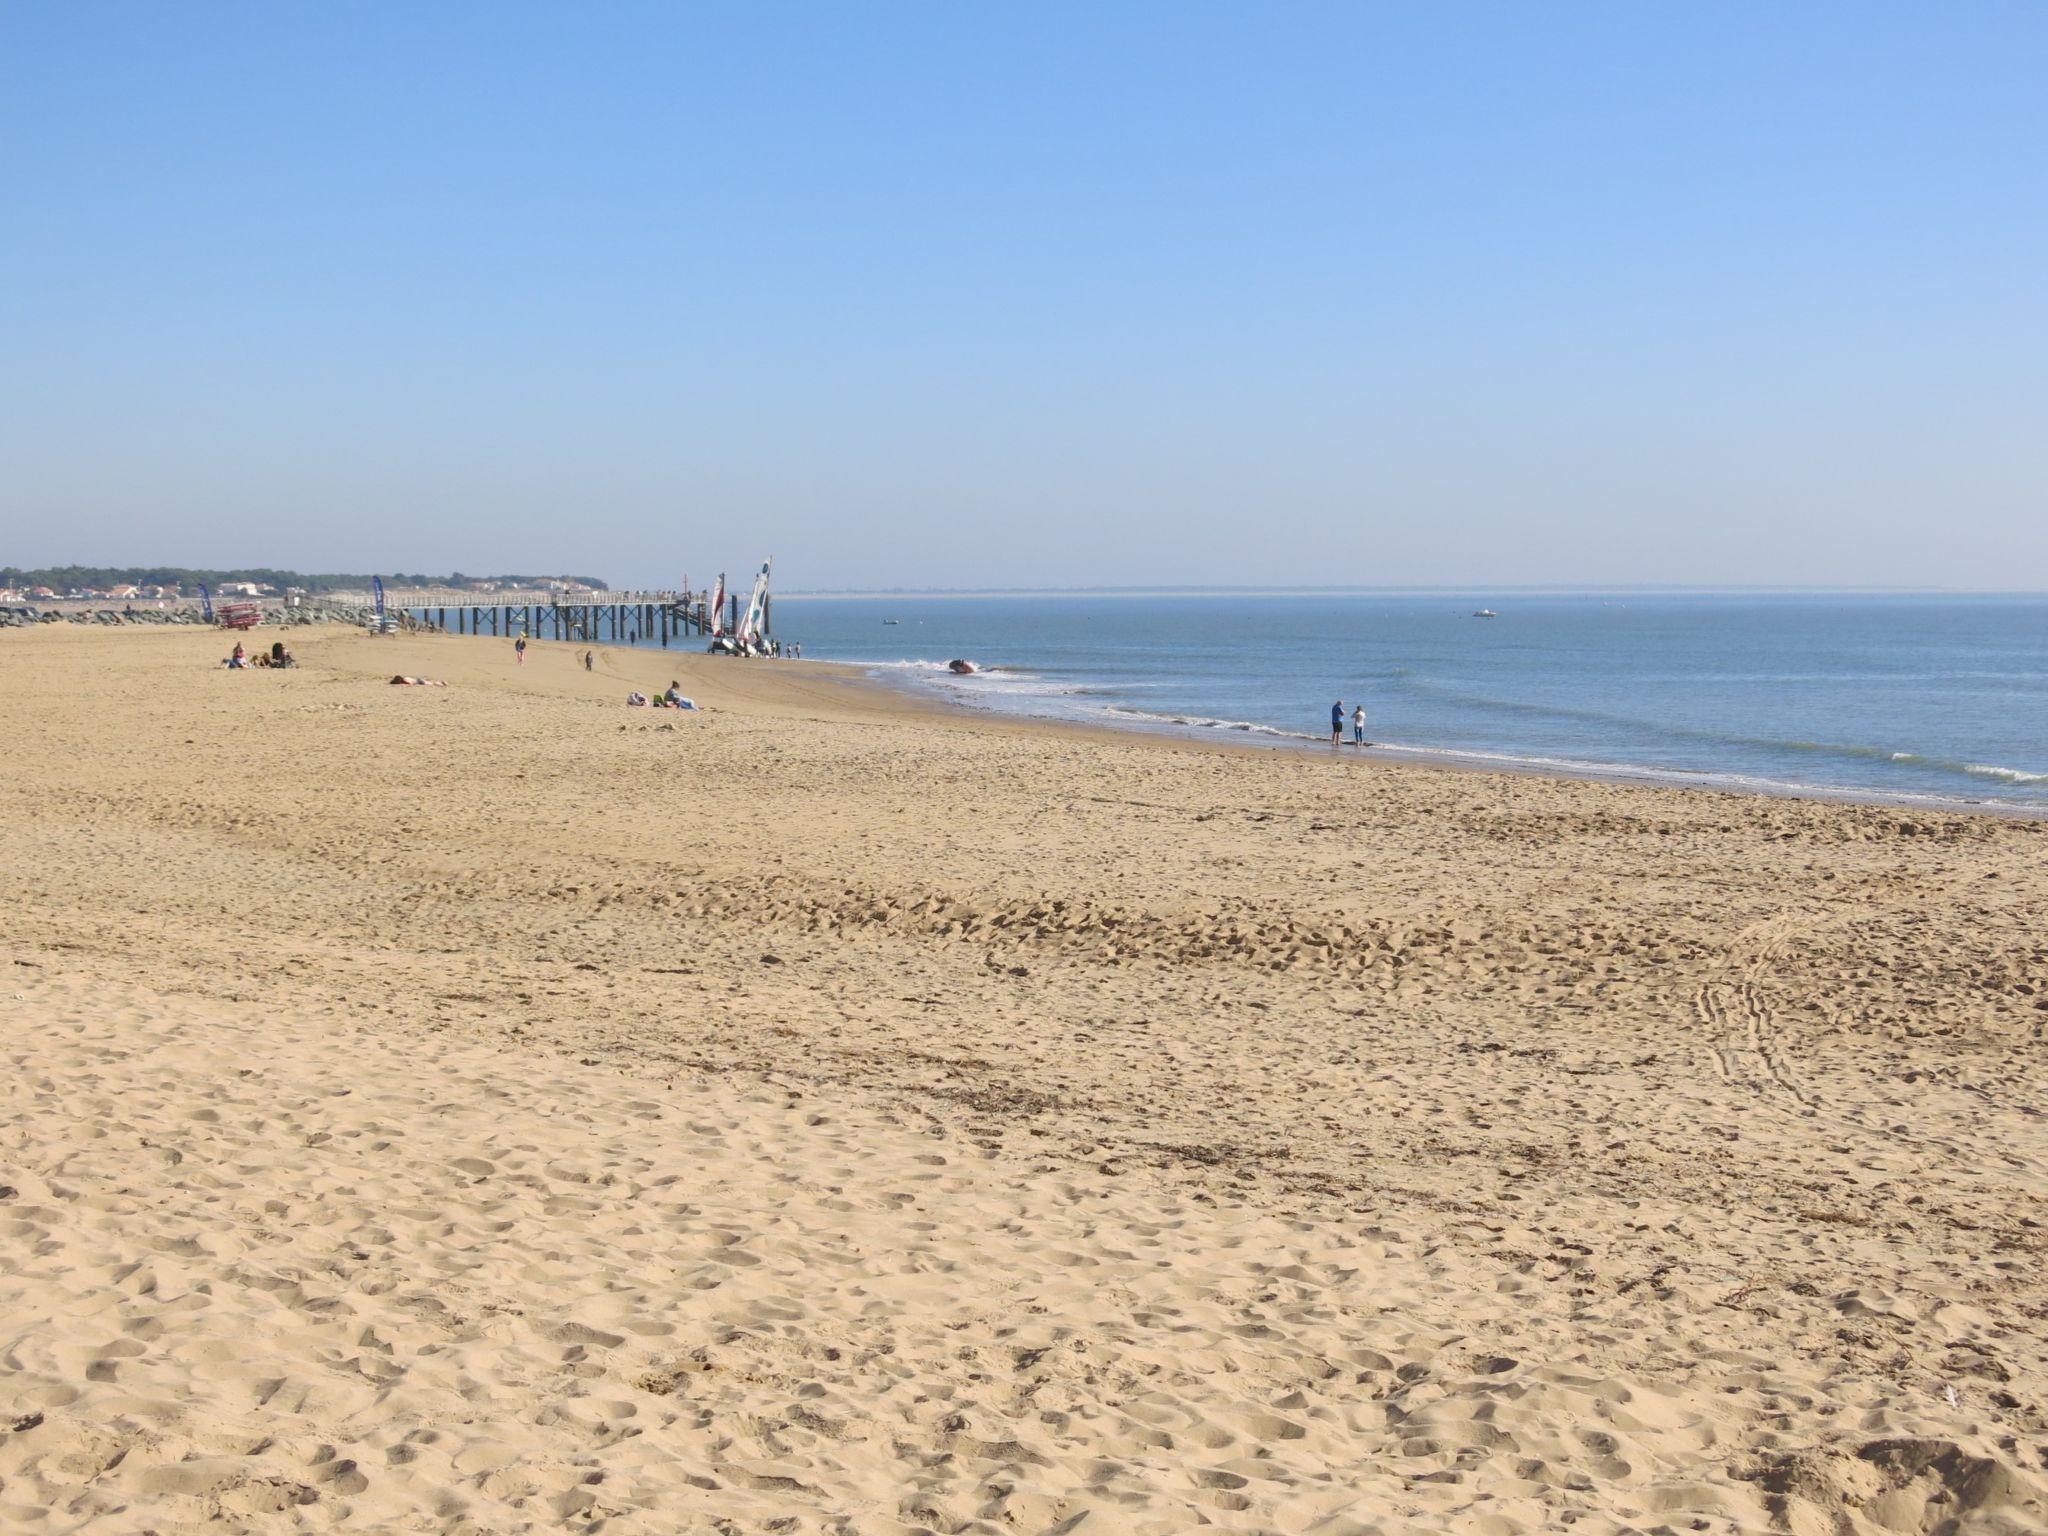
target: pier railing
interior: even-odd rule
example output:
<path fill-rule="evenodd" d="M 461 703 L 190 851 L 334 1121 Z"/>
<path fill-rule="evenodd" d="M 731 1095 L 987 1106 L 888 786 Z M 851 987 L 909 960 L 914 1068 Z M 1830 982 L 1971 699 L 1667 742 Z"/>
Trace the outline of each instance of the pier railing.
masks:
<path fill-rule="evenodd" d="M 675 589 L 565 592 L 522 589 L 483 591 L 455 588 L 417 589 L 386 588 L 385 597 L 387 608 L 402 609 L 474 607 L 639 606 L 690 601 L 696 595 Z M 333 591 L 306 598 L 306 603 L 353 607 L 375 606 L 373 593 Z"/>

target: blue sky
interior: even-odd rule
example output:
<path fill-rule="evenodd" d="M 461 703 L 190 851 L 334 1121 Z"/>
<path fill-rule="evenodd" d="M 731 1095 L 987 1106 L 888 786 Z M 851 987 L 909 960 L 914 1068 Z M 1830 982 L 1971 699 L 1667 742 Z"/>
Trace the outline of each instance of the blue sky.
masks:
<path fill-rule="evenodd" d="M 774 553 L 793 584 L 1764 582 L 2048 587 L 2048 9 L 2040 4 L 484 4 L 0 3 L 0 563 L 136 561 L 341 568 L 592 569 L 621 581 L 670 581 Z"/>

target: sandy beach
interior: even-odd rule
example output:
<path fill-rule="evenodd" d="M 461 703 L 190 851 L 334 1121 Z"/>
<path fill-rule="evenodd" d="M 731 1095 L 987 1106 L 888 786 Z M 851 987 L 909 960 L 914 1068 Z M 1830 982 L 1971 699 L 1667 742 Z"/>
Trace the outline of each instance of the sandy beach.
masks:
<path fill-rule="evenodd" d="M 298 670 L 225 672 L 219 633 L 53 627 L 0 634 L 1 1009 L 10 1085 L 0 1144 L 0 1528 L 38 1533 L 322 1530 L 887 1533 L 1536 1532 L 2012 1533 L 2048 1529 L 2048 823 L 1237 750 L 948 714 L 820 667 L 602 648 L 590 674 L 573 646 L 345 631 L 294 630 Z M 675 677 L 703 712 L 624 708 Z"/>

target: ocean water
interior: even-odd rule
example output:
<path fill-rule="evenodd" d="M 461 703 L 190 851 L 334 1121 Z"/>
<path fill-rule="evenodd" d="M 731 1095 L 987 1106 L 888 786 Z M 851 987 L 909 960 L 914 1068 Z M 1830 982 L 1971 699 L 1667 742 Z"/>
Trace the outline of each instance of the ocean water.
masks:
<path fill-rule="evenodd" d="M 775 633 L 803 645 L 806 658 L 861 664 L 882 678 L 984 709 L 1296 746 L 1327 740 L 1330 702 L 1366 703 L 1369 739 L 1384 750 L 1511 767 L 1711 784 L 1731 788 L 1849 793 L 1909 803 L 1991 803 L 2048 811 L 2048 596 L 1867 595 L 1475 594 L 776 598 Z M 991 670 L 963 679 L 944 670 L 958 656 Z"/>

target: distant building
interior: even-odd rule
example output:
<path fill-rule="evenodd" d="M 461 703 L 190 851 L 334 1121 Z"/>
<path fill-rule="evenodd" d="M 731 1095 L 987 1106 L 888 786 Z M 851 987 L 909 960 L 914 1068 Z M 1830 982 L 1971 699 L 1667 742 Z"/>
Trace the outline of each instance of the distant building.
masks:
<path fill-rule="evenodd" d="M 34 598 L 49 600 L 56 600 L 59 596 L 54 590 L 46 586 L 40 586 L 33 589 L 31 594 Z"/>
<path fill-rule="evenodd" d="M 134 584 L 119 584 L 108 589 L 105 595 L 109 598 L 118 599 L 133 599 L 143 595 L 140 587 Z"/>

